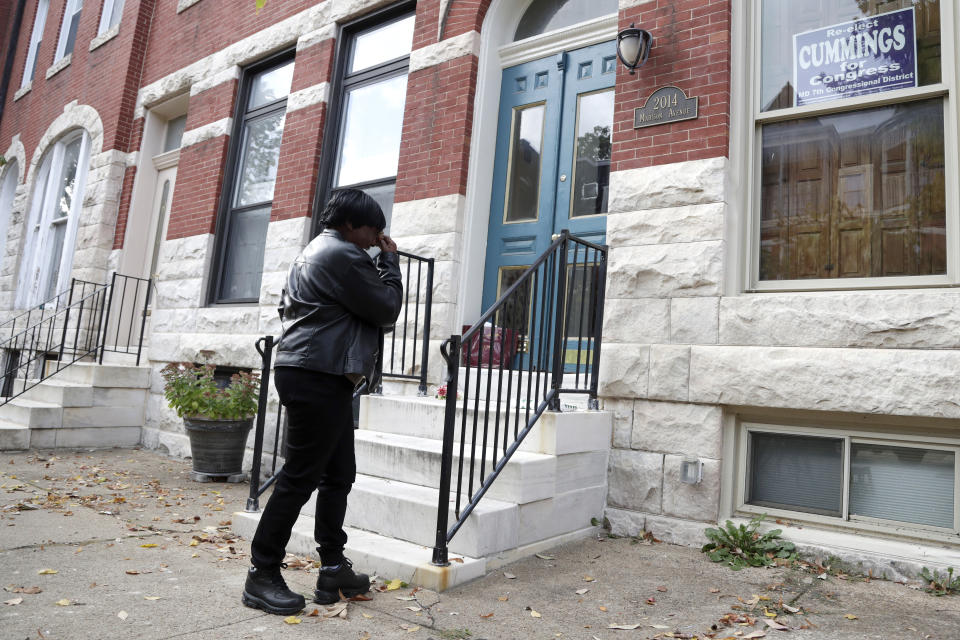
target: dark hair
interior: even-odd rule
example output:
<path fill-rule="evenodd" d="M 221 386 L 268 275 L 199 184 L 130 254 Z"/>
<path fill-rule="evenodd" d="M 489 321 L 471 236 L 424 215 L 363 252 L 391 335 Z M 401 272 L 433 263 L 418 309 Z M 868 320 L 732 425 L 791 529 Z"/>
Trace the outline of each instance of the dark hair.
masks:
<path fill-rule="evenodd" d="M 379 204 L 369 195 L 358 189 L 347 188 L 335 191 L 321 213 L 318 221 L 322 229 L 340 227 L 348 223 L 354 228 L 369 226 L 381 231 L 386 227 L 385 217 Z"/>

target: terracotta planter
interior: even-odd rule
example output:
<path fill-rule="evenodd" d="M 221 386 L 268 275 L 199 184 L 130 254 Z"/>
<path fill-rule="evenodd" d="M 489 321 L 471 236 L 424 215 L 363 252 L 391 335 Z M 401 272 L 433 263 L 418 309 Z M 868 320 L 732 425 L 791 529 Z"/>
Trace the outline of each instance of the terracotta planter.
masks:
<path fill-rule="evenodd" d="M 254 418 L 238 420 L 223 420 L 194 417 L 188 418 L 184 417 L 184 424 L 190 440 L 192 460 L 192 479 L 199 482 L 209 482 L 215 480 L 230 482 L 242 482 L 245 478 L 242 466 L 247 437 Z"/>

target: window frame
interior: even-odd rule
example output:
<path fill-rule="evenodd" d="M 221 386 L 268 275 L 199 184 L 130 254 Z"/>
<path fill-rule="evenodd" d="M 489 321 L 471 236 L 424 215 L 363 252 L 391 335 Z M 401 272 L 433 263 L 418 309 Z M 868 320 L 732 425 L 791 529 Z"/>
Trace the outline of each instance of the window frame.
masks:
<path fill-rule="evenodd" d="M 77 36 L 79 33 L 79 21 L 83 6 L 83 0 L 66 0 L 63 17 L 61 23 L 56 51 L 53 63 L 55 64 L 75 51 Z M 77 30 L 71 50 L 67 53 L 66 48 L 69 37 L 70 27 L 75 16 L 78 22 Z"/>
<path fill-rule="evenodd" d="M 103 0 L 101 15 L 97 36 L 102 35 L 114 26 L 119 26 L 125 4 L 125 0 Z M 115 23 L 113 20 L 118 8 L 119 3 L 119 16 Z"/>
<path fill-rule="evenodd" d="M 232 305 L 251 305 L 259 303 L 259 298 L 219 298 L 226 262 L 226 244 L 231 220 L 235 211 L 258 208 L 268 206 L 272 209 L 273 200 L 240 207 L 234 206 L 235 190 L 239 178 L 238 174 L 242 152 L 243 134 L 247 122 L 266 116 L 282 109 L 285 117 L 289 94 L 283 98 L 248 111 L 247 106 L 255 77 L 268 70 L 295 61 L 295 49 L 290 48 L 262 59 L 244 68 L 241 77 L 233 112 L 233 123 L 218 205 L 211 278 L 207 298 L 207 306 Z"/>
<path fill-rule="evenodd" d="M 38 62 L 38 56 L 40 47 L 43 41 L 43 35 L 49 10 L 49 0 L 38 0 L 36 7 L 30 41 L 28 47 L 24 70 L 20 87 L 21 89 L 31 84 L 36 74 L 36 69 Z"/>
<path fill-rule="evenodd" d="M 320 163 L 312 210 L 310 238 L 316 237 L 320 230 L 318 218 L 333 191 L 340 188 L 355 188 L 363 190 L 396 184 L 396 176 L 346 185 L 336 186 L 335 179 L 338 169 L 338 160 L 346 126 L 345 99 L 349 90 L 383 81 L 404 74 L 409 75 L 410 55 L 401 56 L 351 74 L 347 72 L 351 56 L 351 47 L 358 35 L 366 31 L 415 14 L 416 2 L 405 0 L 339 26 L 328 110 L 329 119 L 325 127 Z"/>
<path fill-rule="evenodd" d="M 742 204 L 748 215 L 745 227 L 742 272 L 745 292 L 791 291 L 862 290 L 960 286 L 960 189 L 956 178 L 958 174 L 958 111 L 956 103 L 956 90 L 959 85 L 956 42 L 959 30 L 954 2 L 940 0 L 941 68 L 941 83 L 827 101 L 804 106 L 762 111 L 762 3 L 740 1 L 739 10 L 745 12 L 748 39 L 743 49 L 746 80 L 743 84 L 746 90 L 745 127 L 747 142 L 741 147 L 745 153 L 746 180 Z M 764 125 L 823 115 L 844 113 L 870 108 L 939 98 L 943 104 L 946 226 L 946 273 L 934 275 L 900 276 L 873 276 L 858 278 L 819 278 L 784 280 L 759 280 L 762 172 L 762 130 Z"/>
<path fill-rule="evenodd" d="M 867 531 L 879 534 L 931 538 L 956 543 L 960 530 L 960 438 L 924 433 L 909 434 L 894 427 L 886 428 L 879 426 L 872 429 L 865 429 L 852 425 L 827 425 L 779 424 L 761 419 L 742 419 L 737 426 L 736 451 L 736 475 L 734 489 L 734 512 L 749 517 L 765 514 L 769 517 L 851 530 Z M 954 454 L 954 494 L 953 527 L 949 528 L 850 514 L 851 444 L 866 444 L 950 451 Z M 749 493 L 750 433 L 832 438 L 843 440 L 843 472 L 841 513 L 839 517 L 786 509 L 753 505 L 746 502 Z"/>

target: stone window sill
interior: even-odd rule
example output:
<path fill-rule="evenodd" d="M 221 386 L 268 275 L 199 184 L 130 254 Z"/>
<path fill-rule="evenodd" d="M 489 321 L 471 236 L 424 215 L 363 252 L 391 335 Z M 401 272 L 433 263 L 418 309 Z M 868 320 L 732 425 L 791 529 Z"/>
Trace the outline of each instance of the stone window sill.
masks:
<path fill-rule="evenodd" d="M 195 4 L 201 0 L 178 0 L 177 11 L 178 14 L 184 11 Z"/>
<path fill-rule="evenodd" d="M 63 57 L 53 65 L 47 69 L 45 76 L 48 80 L 49 79 L 70 65 L 72 58 L 72 54 Z"/>
<path fill-rule="evenodd" d="M 13 98 L 14 102 L 18 101 L 20 99 L 31 91 L 32 87 L 32 81 L 26 84 L 16 91 Z"/>
<path fill-rule="evenodd" d="M 89 50 L 93 51 L 112 39 L 118 35 L 120 26 L 119 22 L 109 29 L 96 37 L 90 42 Z"/>

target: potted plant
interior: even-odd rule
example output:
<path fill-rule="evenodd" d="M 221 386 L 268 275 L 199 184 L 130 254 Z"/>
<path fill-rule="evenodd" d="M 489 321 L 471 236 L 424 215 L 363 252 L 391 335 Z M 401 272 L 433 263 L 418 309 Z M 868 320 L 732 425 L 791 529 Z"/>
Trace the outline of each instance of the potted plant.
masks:
<path fill-rule="evenodd" d="M 198 365 L 191 363 L 170 363 L 160 372 L 165 382 L 164 394 L 169 406 L 182 418 L 190 440 L 193 470 L 191 476 L 194 481 L 205 482 L 224 477 L 228 483 L 243 481 L 242 463 L 247 437 L 257 410 L 260 384 L 259 374 L 243 372 L 233 374 L 228 385 L 220 387 L 214 377 L 214 366 L 210 364 Z"/>

